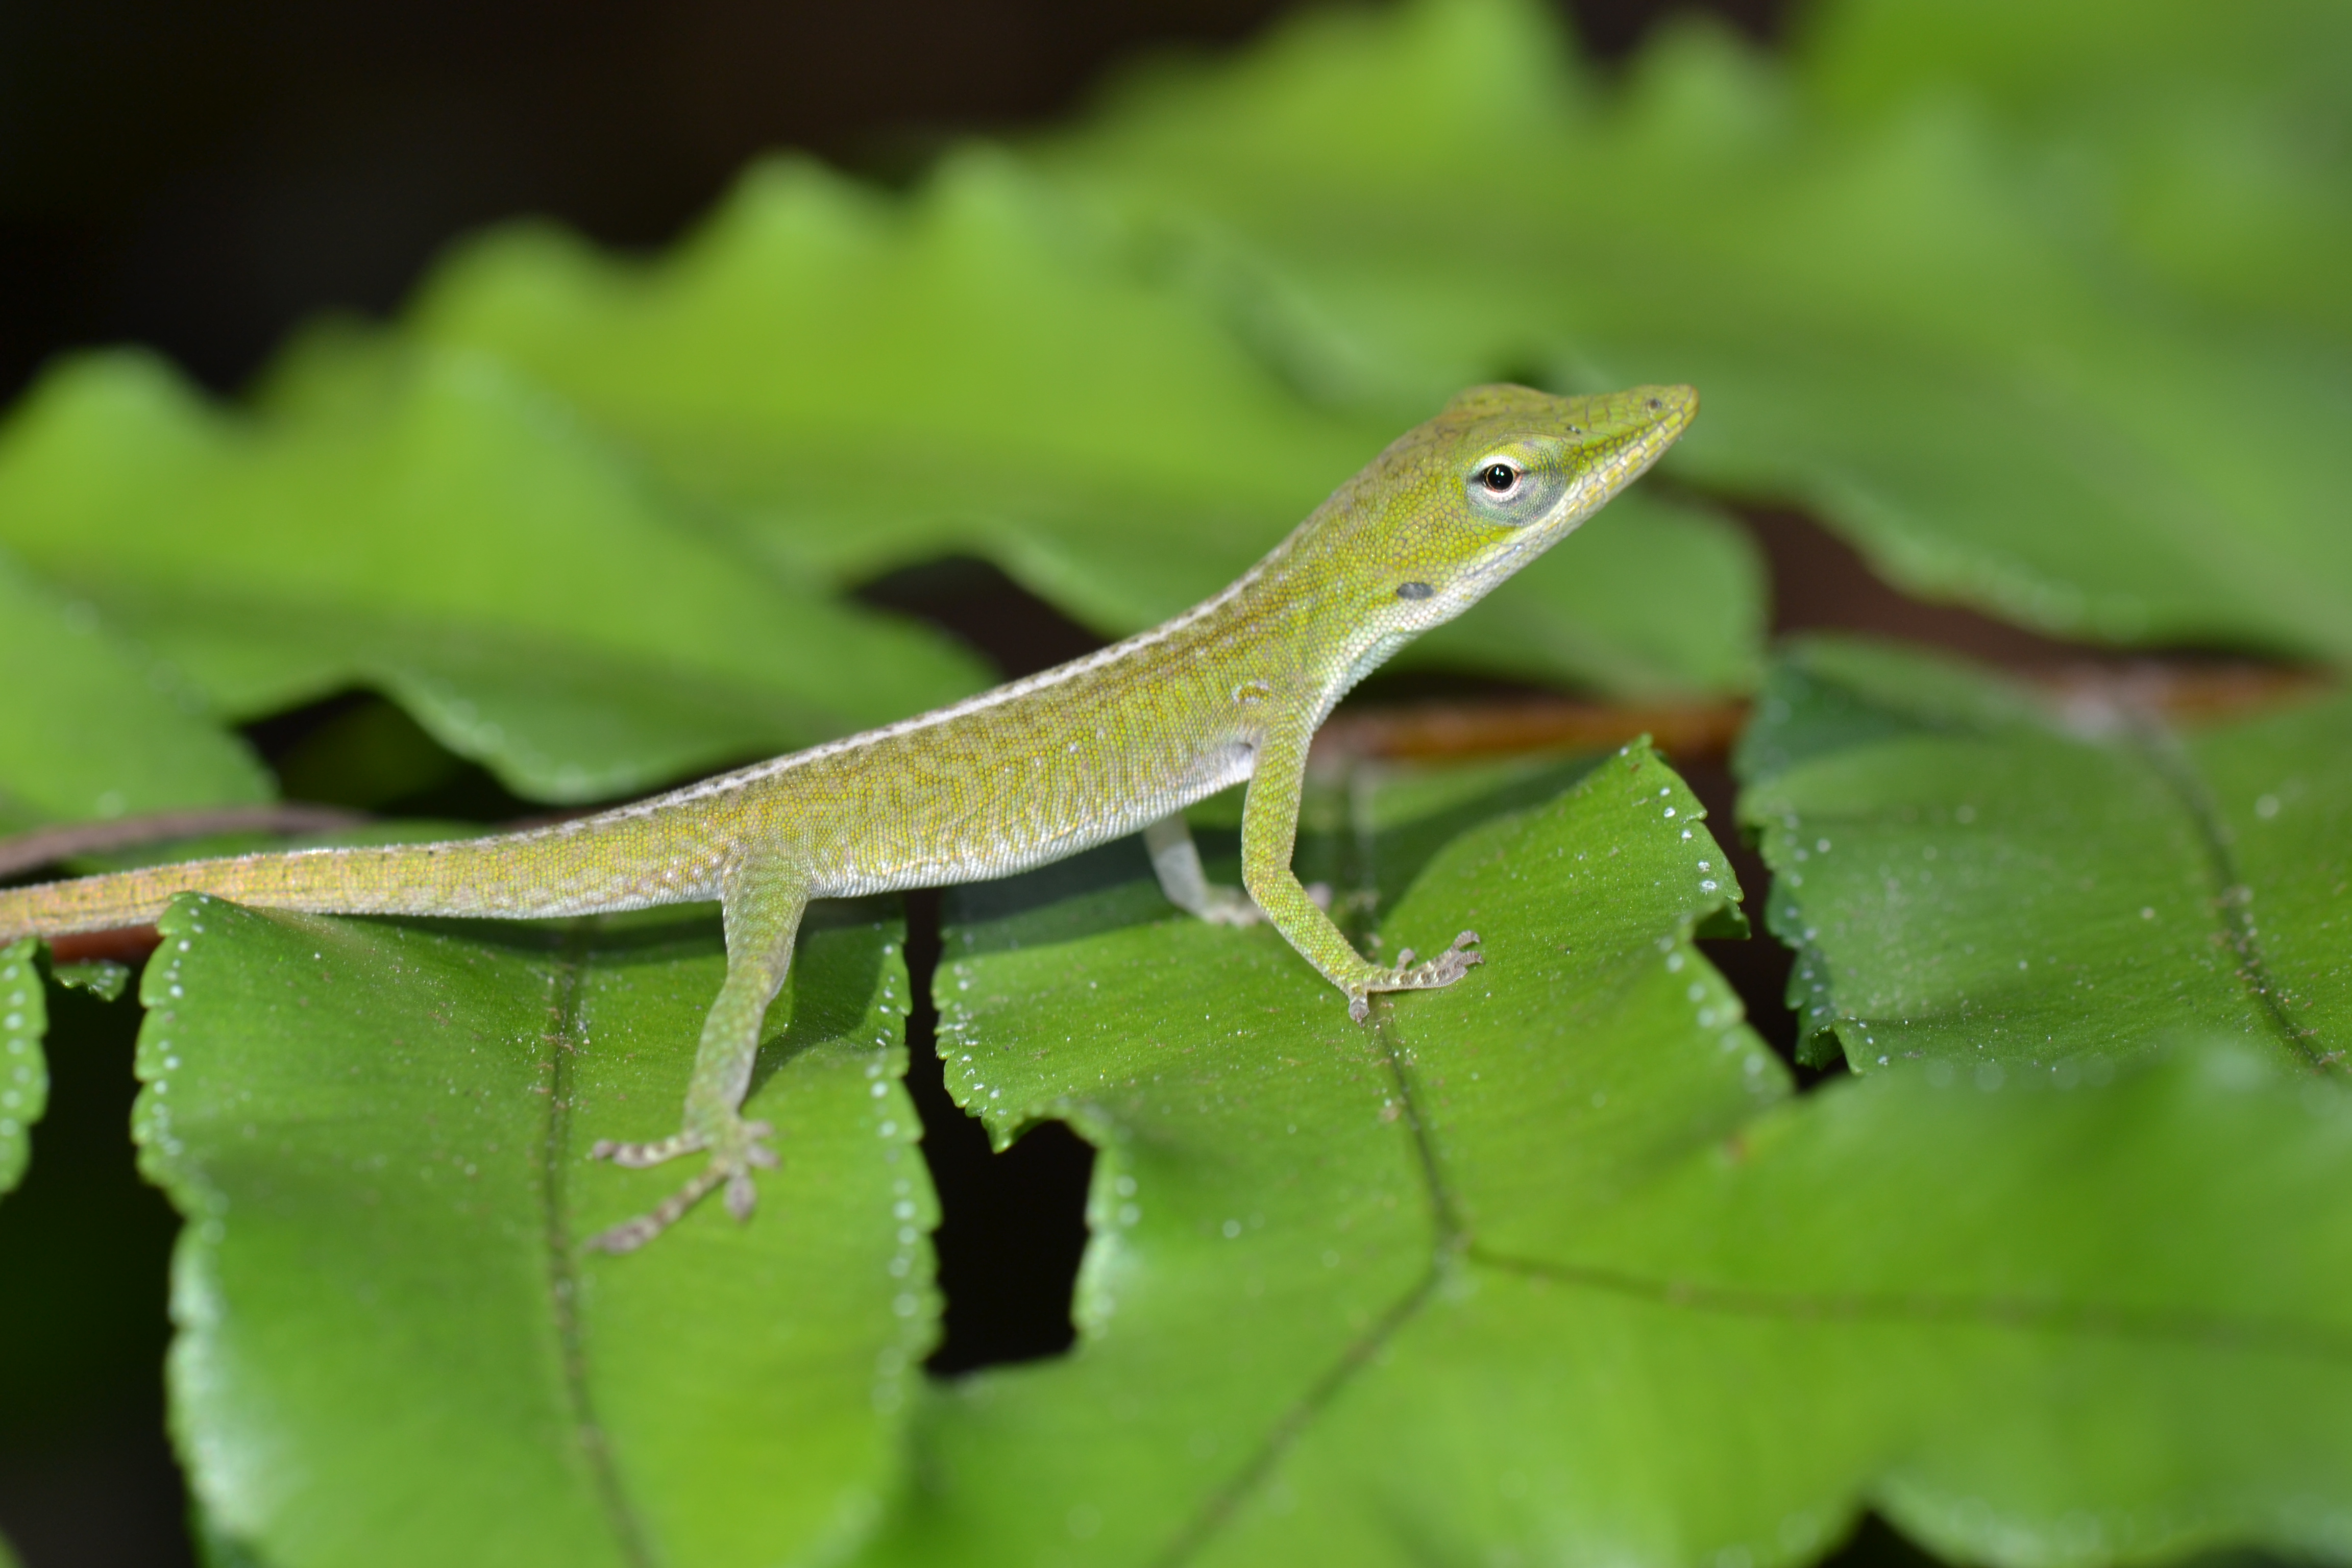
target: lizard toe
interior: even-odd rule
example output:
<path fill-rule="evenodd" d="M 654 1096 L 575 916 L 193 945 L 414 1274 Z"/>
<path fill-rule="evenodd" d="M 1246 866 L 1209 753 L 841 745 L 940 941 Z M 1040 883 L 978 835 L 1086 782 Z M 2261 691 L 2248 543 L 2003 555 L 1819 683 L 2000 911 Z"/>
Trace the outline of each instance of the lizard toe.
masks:
<path fill-rule="evenodd" d="M 756 1207 L 757 1197 L 755 1184 L 748 1169 L 740 1168 L 729 1173 L 725 1185 L 724 1204 L 730 1215 L 740 1223 L 748 1221 Z"/>
<path fill-rule="evenodd" d="M 598 1140 L 591 1146 L 590 1158 L 608 1161 L 625 1168 L 646 1168 L 706 1147 L 708 1142 L 698 1135 L 689 1131 L 681 1131 L 663 1140 L 648 1142 L 618 1142 L 611 1140 Z"/>
<path fill-rule="evenodd" d="M 586 1245 L 591 1249 L 617 1255 L 635 1250 L 655 1238 L 683 1216 L 693 1205 L 727 1178 L 728 1173 L 719 1161 L 716 1161 L 650 1211 L 614 1226 L 590 1238 Z"/>

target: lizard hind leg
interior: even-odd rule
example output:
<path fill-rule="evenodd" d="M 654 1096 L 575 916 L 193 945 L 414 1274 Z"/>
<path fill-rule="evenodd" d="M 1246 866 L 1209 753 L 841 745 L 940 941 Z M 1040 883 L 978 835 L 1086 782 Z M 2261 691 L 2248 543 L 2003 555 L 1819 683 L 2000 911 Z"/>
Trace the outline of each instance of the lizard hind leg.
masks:
<path fill-rule="evenodd" d="M 1264 915 L 1245 891 L 1209 881 L 1185 817 L 1180 812 L 1148 826 L 1142 834 L 1161 889 L 1171 904 L 1210 923 L 1244 926 L 1256 923 Z"/>
<path fill-rule="evenodd" d="M 667 1138 L 638 1143 L 599 1140 L 590 1155 L 627 1168 L 645 1168 L 691 1153 L 708 1153 L 705 1167 L 653 1209 L 597 1234 L 586 1245 L 612 1254 L 635 1250 L 662 1233 L 712 1191 L 724 1187 L 726 1207 L 739 1221 L 748 1219 L 756 1203 L 753 1170 L 773 1168 L 779 1161 L 765 1141 L 774 1134 L 770 1123 L 745 1120 L 740 1111 L 755 1063 L 763 1022 L 787 975 L 798 926 L 809 898 L 805 881 L 777 868 L 747 868 L 730 877 L 722 896 L 728 961 L 725 980 L 704 1024 L 685 1103 L 683 1127 Z"/>

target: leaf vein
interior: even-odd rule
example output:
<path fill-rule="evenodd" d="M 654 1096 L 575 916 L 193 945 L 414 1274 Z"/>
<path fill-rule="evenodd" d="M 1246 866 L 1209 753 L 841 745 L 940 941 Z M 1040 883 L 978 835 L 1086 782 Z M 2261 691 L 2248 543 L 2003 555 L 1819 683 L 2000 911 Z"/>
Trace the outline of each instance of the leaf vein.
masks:
<path fill-rule="evenodd" d="M 563 1398 L 572 1416 L 571 1427 L 598 1506 L 605 1517 L 620 1558 L 637 1568 L 652 1568 L 655 1559 L 645 1530 L 623 1488 L 589 1390 L 584 1344 L 578 1314 L 579 1286 L 576 1254 L 567 1220 L 565 1173 L 569 1163 L 572 1098 L 574 1087 L 572 1059 L 576 1050 L 583 981 L 595 921 L 572 921 L 560 951 L 549 1006 L 548 1028 L 542 1037 L 550 1079 L 547 1124 L 541 1161 L 541 1194 L 551 1310 L 557 1335 Z"/>
<path fill-rule="evenodd" d="M 2332 1059 L 2316 1048 L 2311 1030 L 2298 1026 L 2287 1012 L 2277 984 L 2268 969 L 2251 911 L 2252 894 L 2236 858 L 2231 834 L 2201 775 L 2195 769 L 2175 732 L 2148 717 L 2134 728 L 2139 749 L 2161 781 L 2179 800 L 2197 832 L 2213 886 L 2212 901 L 2223 935 L 2239 961 L 2234 972 L 2286 1047 L 2308 1067 L 2326 1068 Z"/>
<path fill-rule="evenodd" d="M 1430 1267 L 1368 1332 L 1352 1342 L 1317 1382 L 1275 1423 L 1250 1458 L 1202 1506 L 1172 1540 L 1159 1562 L 1169 1568 L 1192 1559 L 1209 1542 L 1246 1496 L 1259 1488 L 1299 1436 L 1355 1375 L 1430 1300 L 1443 1274 L 1445 1260 L 1465 1251 L 1465 1236 L 1414 1092 L 1412 1077 L 1393 1030 L 1393 1001 L 1380 1002 L 1376 1030 L 1402 1110 L 1430 1202 L 1435 1241 Z"/>
<path fill-rule="evenodd" d="M 1928 1294 L 1808 1293 L 1652 1277 L 1595 1266 L 1556 1263 L 1494 1252 L 1474 1245 L 1465 1249 L 1468 1261 L 1495 1270 L 1635 1298 L 1688 1310 L 1746 1317 L 1832 1322 L 1979 1323 L 1992 1327 L 2078 1333 L 2113 1339 L 2168 1341 L 2238 1349 L 2263 1350 L 2352 1363 L 2352 1331 L 2318 1323 L 2238 1318 L 2218 1312 L 2168 1312 L 2108 1304 L 1992 1295 L 1971 1297 Z"/>

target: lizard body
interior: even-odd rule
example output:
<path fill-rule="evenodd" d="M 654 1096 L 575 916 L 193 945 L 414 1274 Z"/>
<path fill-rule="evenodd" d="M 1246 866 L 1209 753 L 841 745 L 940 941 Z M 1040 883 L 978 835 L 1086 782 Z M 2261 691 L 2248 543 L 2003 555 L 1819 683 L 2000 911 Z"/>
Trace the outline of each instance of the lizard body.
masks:
<path fill-rule="evenodd" d="M 186 862 L 0 892 L 0 941 L 144 924 L 181 892 L 199 891 L 258 906 L 322 912 L 543 918 L 716 900 L 722 907 L 729 967 L 702 1033 L 680 1131 L 655 1143 L 598 1144 L 595 1154 L 634 1166 L 707 1152 L 709 1165 L 657 1208 L 594 1239 L 608 1251 L 638 1247 L 720 1185 L 740 1218 L 752 1205 L 752 1168 L 774 1164 L 763 1125 L 740 1116 L 763 1019 L 782 987 L 808 900 L 995 879 L 1141 830 L 1171 900 L 1202 918 L 1241 924 L 1262 916 L 1343 994 L 1360 1021 L 1373 993 L 1447 985 L 1477 961 L 1469 932 L 1433 960 L 1380 967 L 1360 957 L 1290 869 L 1308 742 L 1339 698 L 1412 637 L 1454 617 L 1581 521 L 1655 460 L 1695 416 L 1696 395 L 1680 386 L 1570 399 L 1500 385 L 1472 389 L 1386 449 L 1233 586 L 1173 620 L 1087 658 L 914 719 L 734 772 L 645 801 L 552 827 L 436 844 L 310 850 Z M 1207 883 L 1180 814 L 1184 806 L 1246 778 L 1243 863 L 1247 894 Z"/>

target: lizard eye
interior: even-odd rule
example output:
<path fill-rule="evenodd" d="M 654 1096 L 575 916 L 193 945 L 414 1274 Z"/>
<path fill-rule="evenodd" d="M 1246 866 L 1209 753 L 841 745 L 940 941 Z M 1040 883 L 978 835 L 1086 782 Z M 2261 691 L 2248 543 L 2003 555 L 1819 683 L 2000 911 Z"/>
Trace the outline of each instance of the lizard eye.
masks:
<path fill-rule="evenodd" d="M 1533 466 L 1507 451 L 1483 457 L 1469 472 L 1465 482 L 1465 497 L 1472 511 L 1489 523 L 1516 528 L 1546 515 L 1566 489 L 1566 480 L 1557 466 Z"/>

